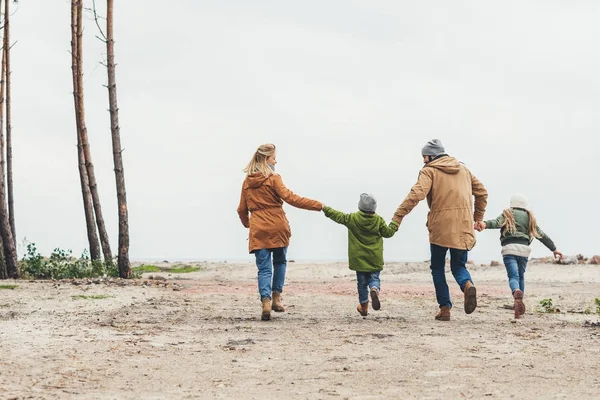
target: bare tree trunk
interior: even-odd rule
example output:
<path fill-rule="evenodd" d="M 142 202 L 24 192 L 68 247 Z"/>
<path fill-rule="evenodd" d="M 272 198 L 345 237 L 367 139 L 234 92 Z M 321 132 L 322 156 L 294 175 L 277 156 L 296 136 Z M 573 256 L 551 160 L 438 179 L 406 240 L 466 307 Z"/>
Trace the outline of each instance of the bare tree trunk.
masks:
<path fill-rule="evenodd" d="M 16 247 L 16 233 L 14 209 L 13 182 L 12 153 L 12 136 L 11 113 L 11 86 L 10 41 L 10 31 L 9 20 L 10 15 L 9 0 L 5 1 L 4 30 L 4 45 L 6 53 L 6 138 L 7 182 L 7 188 L 9 221 L 14 241 Z"/>
<path fill-rule="evenodd" d="M 88 175 L 83 147 L 80 132 L 85 125 L 84 118 L 85 114 L 83 104 L 83 89 L 80 85 L 82 72 L 82 49 L 81 45 L 82 35 L 81 16 L 82 0 L 71 0 L 71 34 L 72 38 L 71 42 L 72 64 L 73 86 L 74 101 L 76 124 L 77 138 L 78 160 L 80 179 L 86 223 L 88 240 L 90 249 L 90 256 L 92 260 L 98 260 L 101 258 L 100 247 L 97 235 Z"/>
<path fill-rule="evenodd" d="M 15 241 L 11 231 L 7 207 L 6 188 L 5 165 L 5 143 L 3 127 L 4 125 L 4 111 L 6 67 L 6 60 L 7 46 L 3 46 L 2 55 L 1 80 L 0 89 L 0 234 L 2 238 L 2 243 L 5 257 L 7 274 L 12 278 L 19 278 L 19 273 L 17 255 Z"/>
<path fill-rule="evenodd" d="M 129 257 L 129 241 L 128 214 L 125 183 L 120 136 L 120 130 L 118 117 L 117 94 L 115 71 L 113 28 L 113 0 L 107 0 L 107 62 L 109 102 L 114 166 L 119 214 L 118 264 L 120 277 L 125 278 L 130 277 L 131 273 Z"/>
<path fill-rule="evenodd" d="M 1 234 L 0 236 L 0 279 L 8 279 L 9 277 L 7 272 L 6 265 L 3 248 L 3 244 L 1 238 Z"/>
<path fill-rule="evenodd" d="M 106 262 L 112 262 L 112 252 L 110 247 L 109 238 L 106 229 L 94 170 L 85 120 L 84 89 L 82 68 L 83 62 L 83 42 L 82 38 L 83 32 L 83 1 L 80 0 L 77 5 L 77 50 L 78 72 L 77 76 L 78 98 L 78 106 L 79 118 L 78 131 L 80 138 L 80 142 L 84 155 L 91 196 L 103 254 Z"/>

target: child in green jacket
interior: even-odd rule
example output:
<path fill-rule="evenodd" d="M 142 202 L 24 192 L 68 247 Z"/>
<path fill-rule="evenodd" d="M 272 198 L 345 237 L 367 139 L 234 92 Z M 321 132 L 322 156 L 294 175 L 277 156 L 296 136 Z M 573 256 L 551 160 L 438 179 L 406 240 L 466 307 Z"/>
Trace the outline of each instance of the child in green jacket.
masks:
<path fill-rule="evenodd" d="M 510 201 L 510 207 L 506 209 L 496 219 L 475 223 L 475 229 L 479 231 L 486 229 L 500 229 L 500 237 L 502 248 L 501 252 L 509 280 L 509 284 L 514 300 L 514 317 L 519 318 L 525 314 L 526 309 L 523 301 L 525 286 L 524 276 L 531 251 L 530 245 L 534 238 L 540 240 L 553 254 L 555 258 L 562 259 L 562 255 L 548 235 L 543 232 L 537 224 L 536 219 L 532 212 L 528 207 L 527 199 L 522 195 L 514 195 Z"/>
<path fill-rule="evenodd" d="M 362 316 L 368 316 L 368 306 L 369 288 L 374 311 L 380 309 L 379 293 L 380 289 L 380 272 L 383 268 L 383 238 L 391 238 L 398 229 L 398 223 L 392 222 L 388 225 L 383 218 L 375 213 L 377 205 L 376 200 L 371 194 L 362 193 L 358 205 L 359 212 L 345 214 L 326 206 L 323 209 L 325 216 L 338 223 L 344 225 L 348 228 L 348 247 L 349 269 L 356 271 L 359 302 L 357 310 Z"/>

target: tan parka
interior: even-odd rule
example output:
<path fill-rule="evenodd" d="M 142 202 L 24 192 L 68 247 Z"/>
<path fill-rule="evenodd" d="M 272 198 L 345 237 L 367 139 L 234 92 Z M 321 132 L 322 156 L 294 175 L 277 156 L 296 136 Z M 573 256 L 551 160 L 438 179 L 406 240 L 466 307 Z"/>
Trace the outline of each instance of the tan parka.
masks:
<path fill-rule="evenodd" d="M 249 252 L 260 249 L 270 249 L 288 246 L 291 235 L 291 230 L 285 213 L 282 207 L 284 201 L 295 207 L 308 210 L 320 211 L 323 207 L 322 203 L 295 194 L 285 186 L 280 175 L 275 172 L 266 178 L 261 172 L 249 176 L 245 179 L 242 188 L 240 201 L 237 211 L 243 225 L 249 229 Z"/>
<path fill-rule="evenodd" d="M 482 221 L 487 203 L 487 191 L 483 184 L 473 175 L 468 168 L 453 157 L 444 155 L 426 164 L 420 172 L 417 183 L 412 187 L 409 194 L 396 211 L 392 220 L 400 224 L 403 218 L 421 201 L 426 198 L 430 209 L 427 219 L 430 243 L 444 247 L 465 250 L 471 250 L 475 244 L 474 221 Z M 473 196 L 476 198 L 473 206 Z"/>

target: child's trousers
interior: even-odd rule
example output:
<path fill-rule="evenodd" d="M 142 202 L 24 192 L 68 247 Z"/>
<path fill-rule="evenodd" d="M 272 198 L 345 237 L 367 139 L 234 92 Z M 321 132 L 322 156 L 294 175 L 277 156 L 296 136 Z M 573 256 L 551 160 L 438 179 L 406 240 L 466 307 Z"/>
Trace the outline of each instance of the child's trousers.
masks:
<path fill-rule="evenodd" d="M 374 272 L 362 272 L 356 271 L 357 279 L 357 284 L 359 299 L 359 303 L 362 304 L 367 303 L 369 298 L 369 288 L 375 288 L 380 292 L 380 271 Z"/>

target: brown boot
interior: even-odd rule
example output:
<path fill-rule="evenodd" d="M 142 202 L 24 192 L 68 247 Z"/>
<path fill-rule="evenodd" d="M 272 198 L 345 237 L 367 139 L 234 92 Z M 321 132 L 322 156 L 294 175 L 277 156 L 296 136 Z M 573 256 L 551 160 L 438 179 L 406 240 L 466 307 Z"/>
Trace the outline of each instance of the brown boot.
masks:
<path fill-rule="evenodd" d="M 270 320 L 271 316 L 271 299 L 270 299 L 266 297 L 262 300 L 262 310 L 261 319 L 264 320 Z"/>
<path fill-rule="evenodd" d="M 515 318 L 521 318 L 522 315 L 524 315 L 526 310 L 525 305 L 523 301 L 523 293 L 521 290 L 517 289 L 513 292 L 514 304 L 514 314 Z"/>
<path fill-rule="evenodd" d="M 357 311 L 364 317 L 366 317 L 368 314 L 368 302 L 364 303 L 362 303 L 357 306 Z"/>
<path fill-rule="evenodd" d="M 477 306 L 476 289 L 471 281 L 467 281 L 464 287 L 464 309 L 466 314 L 470 314 L 474 312 Z"/>
<path fill-rule="evenodd" d="M 450 321 L 451 309 L 449 306 L 443 306 L 435 317 L 435 320 L 442 321 Z"/>
<path fill-rule="evenodd" d="M 380 310 L 381 305 L 380 304 L 379 295 L 379 291 L 376 287 L 372 287 L 370 290 L 370 294 L 372 306 L 374 310 Z"/>
<path fill-rule="evenodd" d="M 281 294 L 280 292 L 273 292 L 272 305 L 272 310 L 276 312 L 285 312 L 285 309 L 282 303 Z"/>

